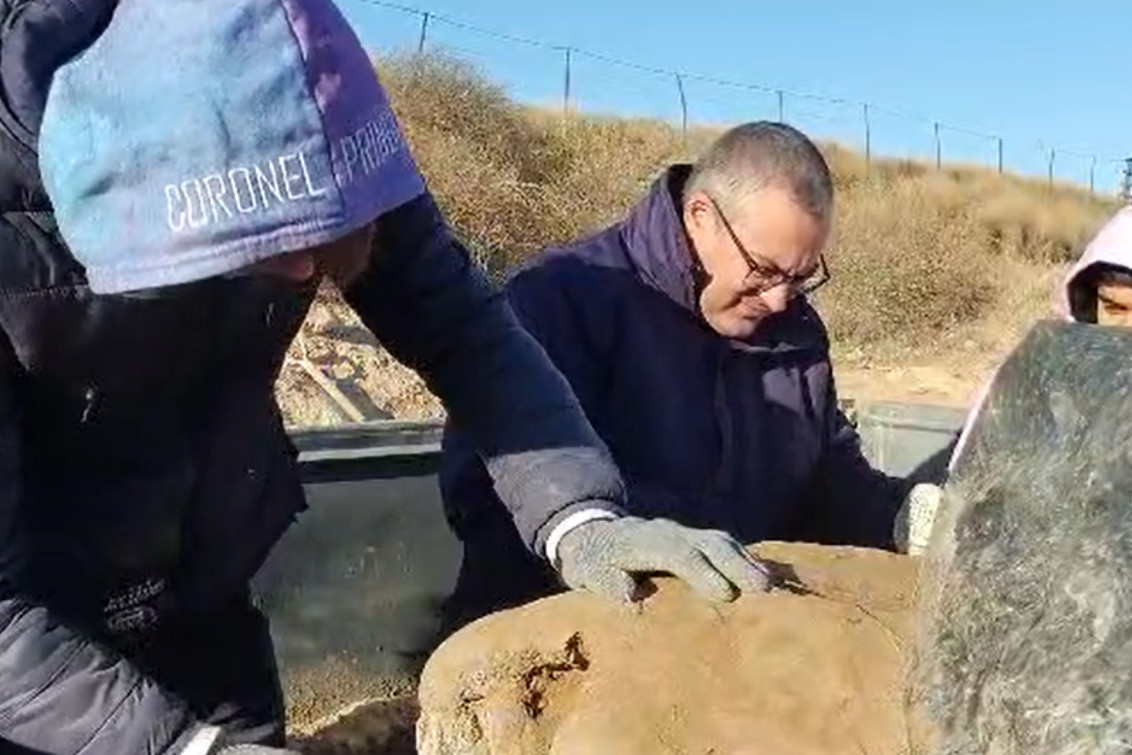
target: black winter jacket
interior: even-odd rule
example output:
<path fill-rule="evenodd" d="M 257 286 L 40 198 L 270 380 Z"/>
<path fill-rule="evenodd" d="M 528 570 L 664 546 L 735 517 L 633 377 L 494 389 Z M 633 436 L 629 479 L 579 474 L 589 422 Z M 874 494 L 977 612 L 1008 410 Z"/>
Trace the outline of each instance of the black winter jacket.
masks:
<path fill-rule="evenodd" d="M 202 610 L 243 590 L 269 550 L 305 505 L 294 459 L 272 391 L 284 354 L 312 302 L 315 289 L 253 278 L 220 279 L 133 295 L 97 296 L 86 287 L 84 273 L 60 239 L 38 176 L 34 144 L 51 72 L 95 38 L 113 12 L 114 0 L 0 0 L 0 525 L 0 738 L 40 752 L 90 755 L 173 752 L 196 725 L 176 691 L 160 688 L 129 661 L 131 642 L 171 615 Z M 474 438 L 529 547 L 538 553 L 554 524 L 580 507 L 617 507 L 624 495 L 620 478 L 562 378 L 449 232 L 431 197 L 426 194 L 378 219 L 372 263 L 345 296 L 383 345 L 400 361 L 418 370 L 454 419 Z"/>

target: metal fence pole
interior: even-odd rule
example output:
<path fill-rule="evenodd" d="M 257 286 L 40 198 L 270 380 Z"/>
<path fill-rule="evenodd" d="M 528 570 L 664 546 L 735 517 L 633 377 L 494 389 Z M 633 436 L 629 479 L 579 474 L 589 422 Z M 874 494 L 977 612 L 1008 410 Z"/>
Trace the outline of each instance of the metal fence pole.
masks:
<path fill-rule="evenodd" d="M 934 124 L 934 131 L 936 155 L 936 170 L 940 169 L 942 164 L 942 156 L 940 132 L 940 124 L 936 121 Z"/>
<path fill-rule="evenodd" d="M 563 110 L 564 116 L 568 116 L 569 112 L 569 106 L 571 91 L 571 57 L 572 51 L 570 47 L 565 47 L 565 68 L 564 89 Z"/>
<path fill-rule="evenodd" d="M 865 152 L 866 164 L 867 170 L 871 163 L 871 129 L 869 113 L 869 107 L 868 103 L 863 103 L 863 112 L 865 143 Z"/>
<path fill-rule="evenodd" d="M 1052 191 L 1054 176 L 1054 168 L 1056 156 L 1056 149 L 1051 149 L 1050 151 L 1048 167 L 1048 186 Z"/>
<path fill-rule="evenodd" d="M 417 52 L 419 54 L 423 53 L 426 42 L 428 27 L 431 15 L 431 12 L 423 12 L 422 17 L 422 21 L 419 38 Z"/>
<path fill-rule="evenodd" d="M 1095 155 L 1091 157 L 1089 179 L 1090 193 L 1095 195 L 1095 172 L 1097 160 Z"/>
<path fill-rule="evenodd" d="M 682 138 L 686 147 L 687 141 L 688 119 L 688 110 L 685 92 L 681 75 L 677 73 L 675 77 L 677 87 L 680 101 L 682 117 L 681 126 L 682 134 Z"/>
<path fill-rule="evenodd" d="M 997 162 L 999 175 L 1002 175 L 1004 171 L 1004 163 L 1003 159 L 1004 147 L 1003 140 L 1000 136 L 997 140 L 997 156 L 998 160 Z"/>
<path fill-rule="evenodd" d="M 781 90 L 777 90 L 778 118 L 779 122 L 785 122 L 784 109 L 784 92 Z"/>

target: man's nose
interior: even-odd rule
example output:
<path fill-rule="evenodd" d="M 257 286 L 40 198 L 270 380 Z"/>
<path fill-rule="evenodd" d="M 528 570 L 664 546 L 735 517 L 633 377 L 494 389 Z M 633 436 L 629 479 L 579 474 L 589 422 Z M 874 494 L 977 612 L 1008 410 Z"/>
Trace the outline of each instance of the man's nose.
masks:
<path fill-rule="evenodd" d="M 763 292 L 761 297 L 766 308 L 773 313 L 780 313 L 786 309 L 790 300 L 790 287 L 784 283 L 775 286 Z"/>

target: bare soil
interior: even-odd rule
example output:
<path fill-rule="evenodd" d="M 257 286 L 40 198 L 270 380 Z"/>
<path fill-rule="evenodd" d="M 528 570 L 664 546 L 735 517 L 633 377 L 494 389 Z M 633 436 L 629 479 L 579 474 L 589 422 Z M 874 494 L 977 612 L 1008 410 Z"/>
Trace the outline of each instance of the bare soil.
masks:
<path fill-rule="evenodd" d="M 291 747 L 306 755 L 416 755 L 415 738 L 415 725 L 420 710 L 414 697 L 404 697 L 369 704 L 355 710 L 311 734 L 294 736 L 290 743 Z"/>
<path fill-rule="evenodd" d="M 289 353 L 289 357 L 275 387 L 286 424 L 299 427 L 333 425 L 356 420 L 399 419 L 427 419 L 443 416 L 443 407 L 416 373 L 402 365 L 380 346 L 354 313 L 335 292 L 326 287 L 312 308 Z M 310 373 L 311 369 L 318 371 L 345 399 L 350 407 L 344 408 Z"/>
<path fill-rule="evenodd" d="M 839 365 L 834 369 L 840 398 L 868 402 L 922 403 L 959 408 L 969 407 L 982 383 L 990 377 L 993 371 L 993 365 L 984 365 L 974 368 L 958 365 L 942 359 L 934 362 L 922 363 L 855 365 Z"/>

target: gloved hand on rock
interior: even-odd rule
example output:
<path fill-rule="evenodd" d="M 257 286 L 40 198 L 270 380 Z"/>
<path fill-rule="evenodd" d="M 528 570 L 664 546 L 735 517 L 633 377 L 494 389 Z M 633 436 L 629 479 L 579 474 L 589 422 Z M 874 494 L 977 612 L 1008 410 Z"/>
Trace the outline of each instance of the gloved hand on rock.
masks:
<path fill-rule="evenodd" d="M 753 558 L 738 542 L 722 531 L 687 528 L 667 519 L 648 519 L 626 516 L 615 519 L 599 519 L 580 525 L 563 536 L 558 546 L 559 571 L 564 582 L 573 589 L 586 589 L 619 602 L 634 601 L 636 594 L 636 575 L 659 572 L 671 574 L 684 581 L 700 596 L 715 601 L 732 601 L 741 593 L 766 591 L 770 580 L 766 568 Z"/>
<path fill-rule="evenodd" d="M 913 486 L 897 514 L 894 535 L 898 551 L 920 556 L 927 547 L 937 513 L 943 497 L 943 491 L 938 485 L 922 483 Z"/>

